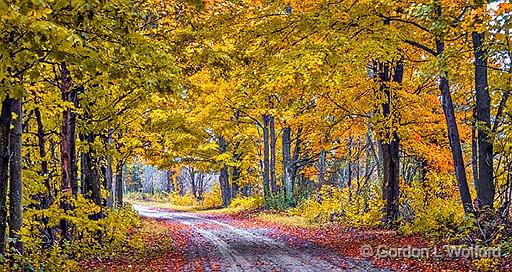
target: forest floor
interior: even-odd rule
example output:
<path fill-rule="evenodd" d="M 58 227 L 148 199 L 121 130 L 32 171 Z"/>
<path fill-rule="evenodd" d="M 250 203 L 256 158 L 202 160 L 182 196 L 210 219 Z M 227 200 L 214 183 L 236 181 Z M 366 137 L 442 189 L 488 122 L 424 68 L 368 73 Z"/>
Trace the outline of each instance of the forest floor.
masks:
<path fill-rule="evenodd" d="M 251 214 L 210 211 L 195 212 L 191 211 L 180 211 L 166 208 L 136 204 L 132 207 L 141 215 L 145 238 L 146 248 L 143 255 L 124 254 L 108 260 L 101 260 L 83 265 L 90 271 L 211 271 L 291 271 L 295 272 L 318 271 L 470 271 L 474 266 L 471 260 L 440 255 L 421 258 L 393 258 L 378 256 L 371 254 L 380 247 L 391 248 L 427 248 L 432 249 L 443 245 L 434 245 L 417 236 L 399 236 L 396 232 L 382 229 L 362 229 L 346 228 L 333 224 L 320 227 L 303 227 L 280 223 L 273 220 L 264 220 Z M 501 266 L 509 270 L 511 266 Z"/>

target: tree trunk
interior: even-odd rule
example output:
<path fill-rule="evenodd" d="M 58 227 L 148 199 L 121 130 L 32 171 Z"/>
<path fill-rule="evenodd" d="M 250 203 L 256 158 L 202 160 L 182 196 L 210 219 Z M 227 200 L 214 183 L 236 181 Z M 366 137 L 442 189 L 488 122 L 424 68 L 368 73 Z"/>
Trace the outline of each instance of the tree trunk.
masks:
<path fill-rule="evenodd" d="M 271 190 L 273 195 L 277 195 L 278 194 L 278 190 L 276 178 L 276 137 L 275 133 L 274 116 L 270 116 L 270 180 Z"/>
<path fill-rule="evenodd" d="M 89 193 L 91 181 L 90 180 L 90 173 L 88 163 L 91 160 L 87 157 L 91 155 L 88 153 L 81 153 L 80 156 L 81 179 L 81 192 L 86 198 Z"/>
<path fill-rule="evenodd" d="M 98 162 L 95 159 L 92 154 L 91 154 L 89 163 L 91 179 L 90 178 L 91 183 L 90 186 L 91 198 L 96 205 L 101 206 L 102 206 L 101 189 L 101 184 L 98 166 Z"/>
<path fill-rule="evenodd" d="M 381 143 L 382 152 L 383 156 L 383 173 L 384 177 L 383 188 L 383 198 L 385 202 L 386 206 L 385 210 L 386 214 L 386 222 L 391 223 L 395 222 L 398 218 L 399 204 L 398 206 L 399 186 L 399 139 L 396 133 L 393 133 L 393 138 L 391 143 Z"/>
<path fill-rule="evenodd" d="M 240 188 L 239 180 L 241 175 L 241 171 L 240 167 L 233 167 L 232 171 L 231 186 L 231 199 L 237 198 Z M 236 161 L 240 161 L 240 156 L 235 154 L 234 158 Z"/>
<path fill-rule="evenodd" d="M 448 79 L 446 74 L 440 74 L 439 87 L 442 99 L 442 106 L 447 126 L 450 145 L 452 152 L 455 173 L 459 189 L 461 199 L 465 212 L 469 213 L 473 211 L 473 207 L 472 203 L 466 175 L 465 168 L 457 123 Z M 442 56 L 444 52 L 444 42 L 436 38 L 436 48 L 438 56 Z M 441 15 L 439 9 L 438 16 Z"/>
<path fill-rule="evenodd" d="M 82 192 L 85 198 L 93 200 L 94 203 L 102 207 L 101 188 L 101 184 L 98 167 L 98 163 L 94 157 L 95 155 L 95 150 L 91 146 L 95 139 L 95 136 L 91 133 L 86 136 L 81 135 L 81 139 L 89 144 L 89 148 L 87 152 L 81 155 L 81 168 L 83 180 L 82 181 Z"/>
<path fill-rule="evenodd" d="M 123 189 L 124 191 L 123 184 L 123 164 L 122 164 L 118 162 L 117 166 L 116 167 L 116 183 L 115 188 L 116 194 L 115 198 L 117 207 L 122 207 L 123 205 Z"/>
<path fill-rule="evenodd" d="M 11 111 L 16 115 L 16 119 L 12 120 L 12 128 L 10 132 L 10 172 L 9 195 L 9 238 L 11 239 L 12 247 L 21 253 L 23 251 L 19 233 L 22 226 L 22 153 L 22 100 L 21 98 L 13 100 L 11 104 Z"/>
<path fill-rule="evenodd" d="M 167 170 L 166 173 L 166 191 L 169 193 L 173 192 L 174 190 L 173 178 L 174 172 L 171 170 Z"/>
<path fill-rule="evenodd" d="M 37 135 L 38 141 L 39 153 L 41 160 L 41 175 L 44 179 L 44 183 L 47 190 L 47 196 L 45 197 L 43 196 L 41 200 L 41 204 L 43 208 L 49 207 L 53 201 L 52 186 L 51 188 L 49 173 L 48 162 L 46 158 L 45 137 L 44 127 L 42 121 L 41 114 L 39 108 L 35 108 L 34 110 L 37 126 Z"/>
<path fill-rule="evenodd" d="M 348 152 L 347 156 L 348 172 L 347 186 L 349 189 L 350 196 L 351 198 L 352 188 L 353 171 L 352 166 L 352 137 L 349 137 L 349 140 L 347 146 Z"/>
<path fill-rule="evenodd" d="M 233 199 L 237 197 L 238 196 L 238 192 L 240 187 L 239 187 L 238 183 L 234 182 L 232 182 L 231 187 L 231 199 Z"/>
<path fill-rule="evenodd" d="M 379 138 L 379 141 L 383 157 L 383 173 L 382 196 L 385 202 L 385 216 L 384 221 L 389 224 L 393 224 L 397 221 L 399 214 L 399 153 L 399 147 L 400 141 L 395 129 L 391 127 L 386 127 L 385 130 Z M 403 76 L 403 63 L 400 62 L 396 64 L 392 75 L 390 65 L 385 63 L 378 63 L 377 67 L 380 83 L 380 91 L 386 99 L 381 105 L 383 117 L 386 123 L 390 122 L 392 127 L 394 124 L 393 117 L 395 119 L 393 105 L 395 97 L 389 85 L 390 81 L 401 84 Z"/>
<path fill-rule="evenodd" d="M 293 192 L 291 174 L 291 166 L 292 168 L 291 161 L 291 131 L 290 127 L 283 128 L 282 141 L 282 162 L 283 184 L 284 186 L 286 203 L 290 206 L 293 205 L 294 200 L 293 196 Z"/>
<path fill-rule="evenodd" d="M 224 166 L 221 170 L 219 177 L 220 186 L 221 188 L 222 206 L 224 207 L 228 207 L 230 203 L 230 195 L 231 193 L 229 189 L 229 179 L 227 166 Z"/>
<path fill-rule="evenodd" d="M 269 159 L 269 116 L 265 113 L 262 118 L 263 118 L 263 143 L 264 147 L 263 158 L 263 183 L 264 195 L 264 199 L 268 199 L 270 196 L 270 171 L 269 166 L 270 168 Z"/>
<path fill-rule="evenodd" d="M 321 149 L 318 164 L 318 186 L 320 189 L 323 185 L 325 181 L 326 163 L 326 151 L 323 149 Z"/>
<path fill-rule="evenodd" d="M 5 253 L 7 218 L 7 210 L 6 203 L 7 199 L 8 181 L 9 157 L 11 114 L 11 105 L 12 99 L 7 96 L 2 102 L 2 107 L 0 117 L 0 255 Z"/>
<path fill-rule="evenodd" d="M 471 132 L 471 144 L 472 158 L 471 163 L 473 176 L 473 180 L 475 188 L 477 187 L 477 181 L 479 176 L 478 171 L 478 150 L 477 131 L 477 127 L 475 118 L 476 116 L 476 106 L 473 110 L 473 117 Z"/>
<path fill-rule="evenodd" d="M 297 131 L 294 150 L 291 163 L 290 164 L 290 168 L 289 173 L 291 181 L 292 188 L 291 189 L 292 194 L 293 194 L 296 183 L 297 172 L 299 168 L 297 164 L 298 164 L 300 157 L 300 150 L 301 142 L 300 138 L 302 133 L 302 129 L 300 126 Z"/>
<path fill-rule="evenodd" d="M 106 200 L 106 205 L 109 209 L 113 207 L 113 200 L 114 196 L 113 187 L 113 161 L 110 149 L 112 142 L 112 130 L 108 130 L 107 141 L 107 146 L 108 148 L 106 158 L 105 179 L 105 190 L 106 188 L 108 194 Z"/>
<path fill-rule="evenodd" d="M 78 190 L 77 185 L 76 147 L 76 113 L 69 107 L 63 111 L 63 117 L 61 129 L 61 142 L 60 146 L 61 150 L 62 183 L 61 188 L 62 191 L 71 191 L 75 196 Z M 77 100 L 77 90 L 71 88 L 71 79 L 65 63 L 60 64 L 61 69 L 60 74 L 60 88 L 63 101 L 70 102 L 76 104 Z"/>
<path fill-rule="evenodd" d="M 250 185 L 246 185 L 242 187 L 241 192 L 242 190 L 242 195 L 245 197 L 249 197 L 251 194 L 251 187 Z"/>
<path fill-rule="evenodd" d="M 474 64 L 475 74 L 476 114 L 475 118 L 477 123 L 478 168 L 478 178 L 475 183 L 477 195 L 477 205 L 481 208 L 493 208 L 495 190 L 493 178 L 493 145 L 491 137 L 491 99 L 488 88 L 488 77 L 487 73 L 488 59 L 488 51 L 485 47 L 485 32 L 472 32 L 473 48 L 475 59 Z M 483 0 L 476 1 L 477 8 L 483 8 Z M 476 20 L 477 25 L 483 23 L 478 16 Z"/>
<path fill-rule="evenodd" d="M 192 193 L 192 194 L 197 200 L 198 198 L 198 192 L 197 179 L 198 181 L 197 173 L 193 167 L 188 167 L 189 174 Z"/>
<path fill-rule="evenodd" d="M 231 201 L 231 192 L 230 188 L 229 179 L 228 166 L 224 165 L 221 170 L 219 178 L 220 185 L 221 191 L 222 202 L 223 207 L 228 207 Z M 227 142 L 226 141 L 223 136 L 219 136 L 219 142 L 220 152 L 223 153 L 227 152 L 228 148 Z"/>

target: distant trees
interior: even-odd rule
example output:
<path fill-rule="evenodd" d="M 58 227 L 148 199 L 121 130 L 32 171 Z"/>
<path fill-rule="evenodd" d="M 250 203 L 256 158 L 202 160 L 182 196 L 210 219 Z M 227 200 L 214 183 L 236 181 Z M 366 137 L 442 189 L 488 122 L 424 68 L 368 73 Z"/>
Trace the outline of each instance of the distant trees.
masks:
<path fill-rule="evenodd" d="M 502 120 L 508 95 L 497 90 L 506 84 L 503 78 L 508 78 L 506 56 L 508 41 L 502 39 L 510 19 L 510 6 L 504 3 L 491 7 L 479 0 L 473 7 L 465 3 L 447 4 L 442 1 L 382 3 L 342 1 L 334 5 L 327 1 L 292 1 L 284 6 L 280 3 L 248 3 L 232 6 L 209 4 L 201 11 L 204 21 L 196 22 L 195 31 L 190 32 L 198 39 L 182 46 L 203 54 L 201 65 L 193 65 L 186 60 L 189 88 L 186 95 L 173 103 L 187 109 L 191 115 L 170 114 L 186 120 L 181 127 L 174 125 L 170 116 L 166 123 L 196 143 L 196 149 L 180 140 L 165 146 L 186 146 L 178 152 L 191 162 L 206 165 L 218 173 L 225 206 L 229 203 L 228 191 L 232 190 L 233 180 L 250 180 L 251 186 L 273 204 L 280 197 L 286 206 L 293 205 L 297 199 L 325 185 L 348 187 L 351 193 L 368 201 L 374 195 L 368 195 L 376 185 L 385 204 L 383 220 L 393 225 L 403 213 L 399 199 L 408 197 L 399 189 L 405 179 L 406 187 L 418 181 L 426 188 L 431 185 L 430 174 L 444 174 L 453 173 L 461 208 L 467 213 L 494 206 L 498 177 L 503 164 L 496 165 L 496 150 L 492 145 L 498 140 L 493 120 Z M 473 204 L 470 180 L 475 182 L 477 208 Z M 237 152 L 240 134 L 244 136 L 243 152 Z M 473 161 L 473 176 L 467 169 L 467 161 Z M 492 12 L 501 15 L 500 23 L 488 14 Z M 238 14 L 227 19 L 220 14 Z M 466 148 L 474 137 L 472 150 Z M 238 153 L 243 155 L 240 159 L 232 159 Z M 470 61 L 474 64 L 472 70 L 467 68 Z M 473 136 L 468 135 L 468 129 L 474 131 Z"/>

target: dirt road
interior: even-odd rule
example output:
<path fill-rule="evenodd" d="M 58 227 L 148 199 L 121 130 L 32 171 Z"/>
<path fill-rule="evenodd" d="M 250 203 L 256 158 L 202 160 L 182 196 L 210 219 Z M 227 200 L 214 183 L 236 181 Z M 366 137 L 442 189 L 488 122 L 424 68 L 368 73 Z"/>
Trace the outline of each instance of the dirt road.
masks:
<path fill-rule="evenodd" d="M 198 270 L 205 271 L 283 271 L 301 272 L 318 271 L 390 271 L 373 267 L 369 261 L 348 258 L 312 244 L 306 244 L 300 247 L 286 243 L 286 239 L 278 239 L 272 238 L 268 235 L 271 230 L 266 228 L 251 228 L 241 227 L 235 219 L 225 220 L 216 219 L 210 216 L 202 214 L 179 212 L 163 211 L 140 205 L 133 205 L 134 209 L 143 217 L 168 220 L 188 226 L 191 231 L 191 246 L 186 255 L 197 264 L 197 260 L 201 260 L 202 268 L 192 267 L 186 268 L 189 272 Z"/>

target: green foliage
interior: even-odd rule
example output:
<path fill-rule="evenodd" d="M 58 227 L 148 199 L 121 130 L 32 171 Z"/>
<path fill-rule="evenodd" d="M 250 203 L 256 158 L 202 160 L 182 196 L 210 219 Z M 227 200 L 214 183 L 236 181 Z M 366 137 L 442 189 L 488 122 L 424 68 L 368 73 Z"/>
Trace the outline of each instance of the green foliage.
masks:
<path fill-rule="evenodd" d="M 285 197 L 284 193 L 278 193 L 280 194 L 272 195 L 264 199 L 264 206 L 266 209 L 277 210 L 284 210 L 288 208 L 289 208 L 289 204 Z"/>

